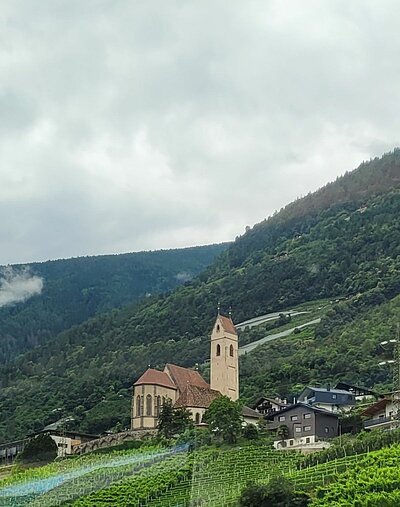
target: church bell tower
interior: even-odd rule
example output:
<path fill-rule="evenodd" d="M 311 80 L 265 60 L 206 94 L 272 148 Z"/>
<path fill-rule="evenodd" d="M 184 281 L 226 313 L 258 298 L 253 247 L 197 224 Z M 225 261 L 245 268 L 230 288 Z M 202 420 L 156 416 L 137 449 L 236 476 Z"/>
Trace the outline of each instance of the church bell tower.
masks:
<path fill-rule="evenodd" d="M 227 396 L 234 401 L 238 399 L 239 395 L 239 375 L 238 352 L 238 336 L 234 325 L 231 318 L 222 315 L 218 313 L 211 335 L 210 375 L 210 388 L 218 391 L 222 394 Z"/>

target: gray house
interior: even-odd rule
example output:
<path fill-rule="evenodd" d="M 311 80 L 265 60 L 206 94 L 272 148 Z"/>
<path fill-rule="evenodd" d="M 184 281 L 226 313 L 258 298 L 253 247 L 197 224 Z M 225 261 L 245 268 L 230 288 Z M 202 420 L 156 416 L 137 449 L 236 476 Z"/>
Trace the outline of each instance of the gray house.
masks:
<path fill-rule="evenodd" d="M 306 386 L 298 397 L 299 402 L 304 403 L 333 412 L 336 412 L 340 410 L 349 411 L 356 403 L 356 396 L 354 392 L 340 389 L 332 389 L 328 386 L 327 388 L 312 387 Z"/>
<path fill-rule="evenodd" d="M 269 429 L 277 433 L 274 444 L 274 448 L 301 447 L 309 445 L 314 445 L 319 442 L 324 442 L 337 436 L 339 427 L 338 416 L 332 412 L 302 403 L 298 403 L 266 416 L 265 419 L 270 422 Z"/>

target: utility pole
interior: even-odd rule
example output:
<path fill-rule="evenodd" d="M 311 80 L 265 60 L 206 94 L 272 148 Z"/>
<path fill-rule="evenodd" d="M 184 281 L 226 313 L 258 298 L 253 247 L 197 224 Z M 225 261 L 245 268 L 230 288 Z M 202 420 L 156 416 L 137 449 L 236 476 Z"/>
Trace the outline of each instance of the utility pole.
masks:
<path fill-rule="evenodd" d="M 393 384 L 392 401 L 394 409 L 394 428 L 400 428 L 400 323 L 398 323 L 396 333 L 396 339 L 387 340 L 380 343 L 380 344 L 386 351 L 386 346 L 389 345 L 393 346 L 393 359 L 388 360 L 378 363 L 381 365 L 393 364 Z"/>
<path fill-rule="evenodd" d="M 400 427 L 400 325 L 398 322 L 397 326 L 396 339 L 394 345 L 394 358 L 393 385 L 393 403 L 395 411 L 395 417 L 396 421 L 395 424 L 396 428 Z"/>

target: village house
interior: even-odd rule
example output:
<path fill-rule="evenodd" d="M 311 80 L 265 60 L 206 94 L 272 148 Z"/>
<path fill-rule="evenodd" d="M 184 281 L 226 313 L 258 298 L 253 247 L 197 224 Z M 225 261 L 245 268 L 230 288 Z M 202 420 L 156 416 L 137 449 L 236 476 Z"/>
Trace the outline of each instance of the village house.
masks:
<path fill-rule="evenodd" d="M 287 400 L 283 400 L 279 398 L 259 397 L 252 407 L 256 411 L 263 416 L 269 415 L 289 406 Z"/>
<path fill-rule="evenodd" d="M 358 386 L 344 382 L 338 382 L 335 386 L 335 390 L 341 390 L 346 391 L 354 395 L 356 402 L 367 402 L 378 398 L 379 397 L 378 393 L 367 388 Z"/>
<path fill-rule="evenodd" d="M 131 418 L 131 430 L 156 429 L 162 406 L 169 399 L 174 407 L 184 407 L 189 411 L 195 424 L 200 425 L 205 411 L 218 396 L 224 395 L 235 401 L 239 395 L 238 335 L 231 318 L 218 314 L 211 334 L 210 353 L 210 385 L 205 381 L 198 371 L 168 363 L 162 371 L 150 368 L 135 382 L 133 392 Z M 242 413 L 245 423 L 256 423 L 260 418 L 260 414 L 245 406 Z"/>
<path fill-rule="evenodd" d="M 380 429 L 392 429 L 396 427 L 396 412 L 397 410 L 390 395 L 380 399 L 365 409 L 360 415 L 367 418 L 363 424 L 365 430 Z"/>
<path fill-rule="evenodd" d="M 348 411 L 356 404 L 355 394 L 346 390 L 338 389 L 331 389 L 329 385 L 325 388 L 306 386 L 300 394 L 297 401 L 301 403 L 305 403 L 315 407 L 324 409 L 331 412 Z"/>
<path fill-rule="evenodd" d="M 338 436 L 338 430 L 339 426 L 338 417 L 335 413 L 303 403 L 296 403 L 283 409 L 278 412 L 274 412 L 266 416 L 265 419 L 270 422 L 269 429 L 275 431 L 275 435 L 274 447 L 278 449 L 286 448 L 311 447 L 324 447 L 328 440 Z"/>
<path fill-rule="evenodd" d="M 62 457 L 73 454 L 75 447 L 98 438 L 98 435 L 92 435 L 79 432 L 69 431 L 63 430 L 56 422 L 47 426 L 42 430 L 30 435 L 30 437 L 16 441 L 8 442 L 0 444 L 0 463 L 5 464 L 12 463 L 19 453 L 23 451 L 30 439 L 44 433 L 49 435 L 54 441 L 57 447 L 57 456 Z"/>

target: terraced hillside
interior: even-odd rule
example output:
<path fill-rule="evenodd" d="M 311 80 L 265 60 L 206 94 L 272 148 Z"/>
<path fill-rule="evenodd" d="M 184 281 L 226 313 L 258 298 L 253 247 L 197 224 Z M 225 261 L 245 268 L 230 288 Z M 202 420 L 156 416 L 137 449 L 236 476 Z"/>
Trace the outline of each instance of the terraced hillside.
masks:
<path fill-rule="evenodd" d="M 14 473 L 0 482 L 0 507 L 50 507 L 62 505 L 73 505 L 77 507 L 187 507 L 191 505 L 213 507 L 235 507 L 241 492 L 249 481 L 265 485 L 272 477 L 284 475 L 291 480 L 297 491 L 305 491 L 312 497 L 312 507 L 398 507 L 400 495 L 400 444 L 395 444 L 379 450 L 335 458 L 316 465 L 299 468 L 303 458 L 298 453 L 273 451 L 268 445 L 258 444 L 226 449 L 207 449 L 191 452 L 185 447 L 166 449 L 156 446 L 145 446 L 138 450 L 108 452 L 69 459 L 42 467 Z"/>

